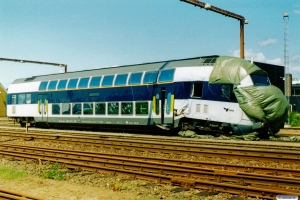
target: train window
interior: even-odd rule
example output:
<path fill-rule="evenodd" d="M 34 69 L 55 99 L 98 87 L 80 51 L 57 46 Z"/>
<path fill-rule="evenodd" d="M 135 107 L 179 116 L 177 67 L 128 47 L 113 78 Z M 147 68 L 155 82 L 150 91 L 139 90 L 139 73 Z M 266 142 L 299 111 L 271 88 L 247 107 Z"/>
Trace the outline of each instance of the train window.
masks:
<path fill-rule="evenodd" d="M 148 113 L 148 102 L 136 102 L 135 105 L 135 111 L 136 115 L 147 115 Z"/>
<path fill-rule="evenodd" d="M 84 105 L 83 114 L 88 115 L 92 115 L 93 113 L 93 104 L 91 103 L 85 103 L 84 102 L 83 107 Z"/>
<path fill-rule="evenodd" d="M 166 113 L 169 114 L 172 112 L 173 112 L 172 107 L 173 107 L 174 97 L 170 92 L 167 94 L 167 100 L 166 109 Z"/>
<path fill-rule="evenodd" d="M 67 88 L 70 89 L 75 89 L 77 85 L 78 79 L 79 78 L 74 78 L 76 79 L 71 79 L 69 80 Z"/>
<path fill-rule="evenodd" d="M 269 86 L 270 84 L 269 78 L 266 76 L 253 74 L 249 76 L 253 79 L 252 80 L 254 85 L 257 86 Z"/>
<path fill-rule="evenodd" d="M 92 77 L 90 84 L 90 87 L 100 87 L 100 82 L 102 77 L 100 76 L 96 76 L 98 77 Z"/>
<path fill-rule="evenodd" d="M 19 94 L 18 97 L 18 104 L 25 104 L 25 94 Z"/>
<path fill-rule="evenodd" d="M 121 114 L 130 115 L 134 114 L 133 113 L 133 103 L 121 103 Z"/>
<path fill-rule="evenodd" d="M 118 115 L 119 113 L 119 103 L 108 103 L 108 114 L 113 115 Z"/>
<path fill-rule="evenodd" d="M 141 72 L 139 73 L 135 73 L 131 74 L 129 80 L 129 84 L 140 84 L 141 82 L 142 74 L 144 73 Z"/>
<path fill-rule="evenodd" d="M 60 90 L 62 89 L 66 89 L 67 80 L 60 80 L 58 84 L 58 85 L 57 89 Z"/>
<path fill-rule="evenodd" d="M 57 82 L 57 80 L 54 80 L 50 81 L 50 82 L 48 86 L 48 90 L 55 90 L 57 85 L 58 80 Z"/>
<path fill-rule="evenodd" d="M 16 95 L 12 95 L 12 104 L 16 104 Z"/>
<path fill-rule="evenodd" d="M 80 115 L 81 113 L 82 108 L 82 104 L 76 103 L 72 105 L 72 114 L 76 115 Z"/>
<path fill-rule="evenodd" d="M 85 78 L 81 78 L 78 85 L 78 88 L 87 88 L 89 79 L 91 78 L 87 77 Z"/>
<path fill-rule="evenodd" d="M 195 82 L 193 85 L 191 93 L 191 97 L 195 97 L 200 98 L 202 97 L 203 89 L 203 83 L 201 82 Z"/>
<path fill-rule="evenodd" d="M 62 114 L 65 115 L 70 114 L 70 103 L 63 103 L 62 106 Z"/>
<path fill-rule="evenodd" d="M 46 90 L 48 83 L 48 81 L 43 81 L 45 82 L 41 82 L 39 87 L 39 91 L 44 90 Z"/>
<path fill-rule="evenodd" d="M 236 102 L 236 98 L 235 95 L 233 91 L 233 85 L 231 84 L 222 84 L 221 87 L 221 97 L 225 98 L 229 100 L 235 100 Z"/>
<path fill-rule="evenodd" d="M 165 70 L 161 71 L 159 78 L 159 82 L 168 82 L 173 81 L 174 71 L 176 70 L 172 69 L 167 69 L 169 70 Z"/>
<path fill-rule="evenodd" d="M 157 78 L 158 72 L 156 71 L 152 72 L 146 72 L 144 78 L 143 82 L 144 84 L 149 83 L 155 83 Z"/>
<path fill-rule="evenodd" d="M 114 77 L 114 75 L 107 75 L 109 76 L 104 76 L 102 84 L 102 86 L 112 86 L 113 81 Z"/>
<path fill-rule="evenodd" d="M 105 110 L 106 112 L 106 104 L 104 103 L 96 103 L 95 106 L 95 114 L 100 114 L 105 115 L 106 114 Z"/>
<path fill-rule="evenodd" d="M 26 104 L 31 104 L 31 94 L 26 94 Z"/>
<path fill-rule="evenodd" d="M 126 81 L 127 81 L 128 74 L 121 74 L 117 75 L 115 82 L 115 85 L 126 85 Z"/>
<path fill-rule="evenodd" d="M 52 114 L 55 115 L 59 115 L 60 113 L 60 104 L 53 104 L 52 107 Z"/>

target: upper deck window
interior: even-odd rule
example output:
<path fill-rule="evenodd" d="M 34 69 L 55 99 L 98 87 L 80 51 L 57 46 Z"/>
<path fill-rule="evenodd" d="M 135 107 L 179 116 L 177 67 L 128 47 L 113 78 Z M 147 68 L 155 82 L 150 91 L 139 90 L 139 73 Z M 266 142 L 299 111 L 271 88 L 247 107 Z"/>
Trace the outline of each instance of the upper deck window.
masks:
<path fill-rule="evenodd" d="M 58 80 L 57 82 L 57 80 L 54 80 L 50 81 L 50 82 L 48 86 L 48 90 L 55 90 L 57 85 Z"/>
<path fill-rule="evenodd" d="M 90 84 L 90 87 L 100 87 L 101 78 L 103 77 L 100 76 L 95 76 L 97 77 L 92 77 Z"/>
<path fill-rule="evenodd" d="M 46 90 L 48 83 L 48 81 L 44 81 L 40 83 L 39 90 Z"/>
<path fill-rule="evenodd" d="M 139 73 L 135 73 L 131 74 L 129 80 L 129 84 L 140 84 L 141 82 L 142 74 L 144 73 L 141 72 Z"/>
<path fill-rule="evenodd" d="M 87 88 L 88 84 L 90 78 L 88 77 L 84 77 L 86 78 L 81 78 L 78 85 L 78 88 Z"/>
<path fill-rule="evenodd" d="M 79 78 L 73 78 L 75 79 L 71 79 L 69 80 L 67 88 L 70 89 L 75 89 L 77 85 L 78 79 Z"/>
<path fill-rule="evenodd" d="M 114 77 L 114 75 L 107 75 L 106 77 L 105 75 L 102 83 L 102 86 L 112 86 L 113 81 Z"/>
<path fill-rule="evenodd" d="M 66 85 L 68 80 L 60 80 L 58 84 L 57 90 L 58 88 L 58 90 L 65 89 L 66 89 Z"/>
<path fill-rule="evenodd" d="M 158 71 L 153 71 L 151 72 L 146 72 L 144 78 L 143 82 L 144 84 L 147 83 L 155 83 L 157 78 Z"/>
<path fill-rule="evenodd" d="M 167 69 L 169 70 L 165 70 L 161 71 L 159 78 L 159 82 L 168 82 L 173 81 L 174 71 L 176 70 L 172 69 Z"/>
<path fill-rule="evenodd" d="M 270 84 L 269 78 L 266 76 L 253 74 L 251 75 L 250 75 L 252 79 L 254 85 L 257 86 L 269 86 Z"/>
<path fill-rule="evenodd" d="M 128 74 L 121 74 L 117 75 L 115 82 L 115 85 L 126 85 L 126 81 L 127 81 Z"/>

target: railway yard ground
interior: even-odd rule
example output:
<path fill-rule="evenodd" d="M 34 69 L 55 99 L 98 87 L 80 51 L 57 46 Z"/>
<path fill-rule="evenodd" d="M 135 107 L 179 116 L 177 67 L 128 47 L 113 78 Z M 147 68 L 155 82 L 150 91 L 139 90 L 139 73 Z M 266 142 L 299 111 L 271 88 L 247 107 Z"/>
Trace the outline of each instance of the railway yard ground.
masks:
<path fill-rule="evenodd" d="M 197 140 L 192 138 L 177 140 L 176 152 L 182 151 L 181 147 L 188 146 L 189 142 L 195 146 L 208 144 L 208 149 L 213 146 L 214 150 L 203 150 L 206 156 L 200 156 L 193 153 L 193 146 L 189 147 L 189 153 L 182 155 L 172 152 L 167 145 L 173 142 L 170 138 L 159 136 L 152 137 L 148 135 L 135 136 L 137 141 L 146 140 L 151 142 L 137 145 L 132 141 L 124 148 L 125 143 L 120 144 L 120 139 L 126 141 L 133 134 L 122 134 L 121 139 L 119 134 L 108 133 L 114 137 L 110 138 L 106 132 L 100 136 L 99 145 L 90 145 L 88 138 L 93 138 L 92 133 L 87 133 L 87 138 L 78 141 L 84 133 L 77 131 L 60 131 L 46 129 L 42 131 L 30 127 L 27 134 L 25 128 L 21 128 L 18 124 L 6 118 L 0 118 L 0 150 L 1 154 L 0 165 L 0 199 L 6 199 L 1 196 L 2 190 L 7 190 L 28 195 L 27 199 L 99 200 L 104 199 L 112 200 L 119 199 L 129 200 L 133 199 L 150 200 L 162 199 L 191 200 L 197 199 L 212 200 L 263 199 L 250 194 L 255 194 L 257 177 L 250 177 L 251 170 L 261 174 L 260 181 L 263 187 L 271 182 L 283 187 L 283 192 L 295 191 L 296 195 L 300 193 L 300 166 L 300 156 L 293 158 L 293 151 L 300 151 L 300 143 L 294 142 L 262 141 L 215 141 L 211 139 L 205 139 Z M 183 181 L 184 177 L 177 177 L 180 171 L 184 171 L 184 167 L 175 165 L 176 159 L 186 159 L 189 170 L 188 174 L 192 177 L 199 177 L 192 182 Z M 271 154 L 261 159 L 255 157 L 255 153 L 260 154 L 257 149 L 267 149 L 280 152 L 280 147 L 290 152 L 273 158 Z M 224 182 L 233 184 L 239 181 L 239 191 L 234 195 L 234 189 L 229 188 L 230 192 L 217 192 L 216 189 L 221 187 Z M 288 135 L 300 136 L 300 129 L 282 129 L 278 134 L 284 136 Z M 101 163 L 105 163 L 116 169 L 105 173 L 104 165 L 98 166 L 93 163 L 102 158 Z M 237 156 L 236 149 L 240 151 L 245 147 L 254 149 L 250 156 L 248 151 L 242 155 L 245 159 Z M 201 189 L 206 180 L 213 180 L 210 190 Z M 156 142 L 158 137 L 161 142 L 165 142 L 164 151 L 159 151 Z M 237 145 L 229 151 L 236 156 L 228 155 L 222 150 L 233 144 Z M 8 135 L 7 127 L 15 130 L 17 136 L 13 137 Z M 54 162 L 49 164 L 49 160 L 56 161 L 65 162 L 65 169 Z M 217 176 L 224 168 L 231 168 L 237 171 L 228 171 L 224 174 Z M 154 178 L 155 166 L 160 169 L 159 178 Z M 165 175 L 173 173 L 177 176 L 170 181 Z M 236 165 L 252 166 L 246 169 L 238 169 Z M 150 148 L 146 145 L 151 145 L 151 150 L 144 151 L 140 150 L 145 147 Z M 62 134 L 66 132 L 73 135 L 71 139 Z M 129 157 L 113 158 L 113 155 L 125 155 Z M 146 174 L 154 180 L 142 180 Z M 136 171 L 134 175 L 126 174 L 132 169 Z M 134 162 L 139 163 L 141 169 L 136 169 Z M 217 169 L 217 163 L 222 163 L 222 169 Z M 123 160 L 119 169 L 117 159 Z M 278 179 L 272 179 L 271 174 L 275 173 Z M 90 152 L 82 158 L 79 152 L 83 153 Z M 14 173 L 21 174 L 17 178 L 12 177 Z M 101 136 L 107 143 L 101 143 Z M 62 161 L 68 157 L 72 161 Z M 159 162 L 155 161 L 154 157 L 159 158 Z M 50 132 L 57 133 L 52 137 Z M 211 174 L 210 167 L 214 169 Z M 75 139 L 77 142 L 69 142 Z M 49 152 L 55 149 L 55 153 Z M 269 172 L 275 168 L 275 172 Z M 269 192 L 267 187 L 265 194 Z M 235 175 L 241 176 L 236 179 Z M 133 159 L 132 164 L 129 159 Z M 37 156 L 43 153 L 41 157 Z M 79 162 L 85 159 L 83 163 Z"/>

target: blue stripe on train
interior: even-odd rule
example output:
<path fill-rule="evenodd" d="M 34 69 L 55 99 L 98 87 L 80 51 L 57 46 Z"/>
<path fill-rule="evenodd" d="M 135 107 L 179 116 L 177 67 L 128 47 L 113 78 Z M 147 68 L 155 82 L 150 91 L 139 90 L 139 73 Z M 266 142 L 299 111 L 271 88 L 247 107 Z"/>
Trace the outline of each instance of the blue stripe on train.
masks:
<path fill-rule="evenodd" d="M 84 102 L 96 102 L 119 101 L 146 101 L 151 100 L 154 93 L 154 89 L 164 87 L 165 89 L 165 94 L 169 93 L 174 94 L 175 99 L 189 99 L 193 84 L 193 82 L 174 82 L 176 83 L 143 86 L 125 87 L 103 88 L 80 90 L 74 90 L 43 92 L 31 92 L 31 103 L 36 104 L 39 99 L 39 95 L 44 95 L 43 98 L 47 97 L 49 103 L 61 103 Z M 222 101 L 227 102 L 236 102 L 236 100 L 228 99 L 220 95 L 221 93 L 221 84 L 208 84 L 208 82 L 203 82 L 202 100 Z M 7 104 L 11 105 L 12 94 L 7 94 Z"/>

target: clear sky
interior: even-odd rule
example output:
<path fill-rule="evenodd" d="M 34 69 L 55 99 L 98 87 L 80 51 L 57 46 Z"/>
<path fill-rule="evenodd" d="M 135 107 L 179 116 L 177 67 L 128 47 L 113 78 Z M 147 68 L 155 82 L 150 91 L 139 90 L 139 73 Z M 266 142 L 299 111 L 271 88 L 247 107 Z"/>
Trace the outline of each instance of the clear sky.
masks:
<path fill-rule="evenodd" d="M 124 65 L 213 55 L 225 55 L 239 57 L 239 21 L 192 5 L 178 0 L 47 0 L 0 0 L 0 58 L 20 59 L 68 64 L 68 71 L 75 71 L 120 65 Z M 284 65 L 284 26 L 283 13 L 288 11 L 288 39 L 289 71 L 295 78 L 300 79 L 300 0 L 209 0 L 205 2 L 225 10 L 244 16 L 249 22 L 245 27 L 245 58 L 250 60 L 252 57 L 256 61 L 280 65 Z M 0 61 L 0 83 L 7 88 L 15 79 L 60 72 L 64 69 L 53 66 Z"/>

